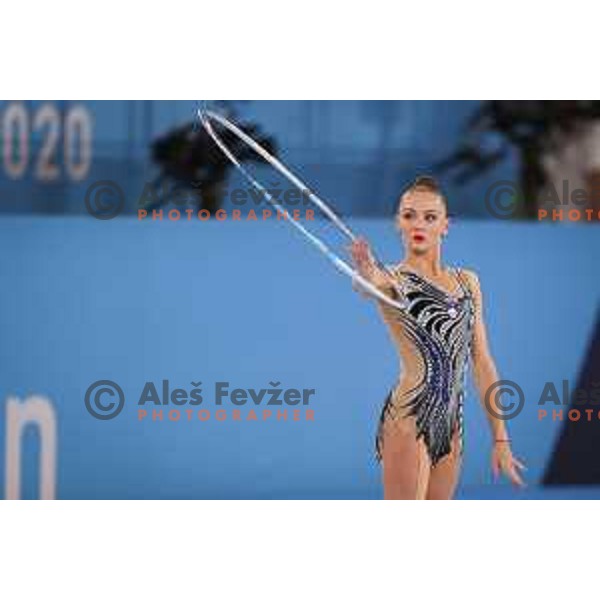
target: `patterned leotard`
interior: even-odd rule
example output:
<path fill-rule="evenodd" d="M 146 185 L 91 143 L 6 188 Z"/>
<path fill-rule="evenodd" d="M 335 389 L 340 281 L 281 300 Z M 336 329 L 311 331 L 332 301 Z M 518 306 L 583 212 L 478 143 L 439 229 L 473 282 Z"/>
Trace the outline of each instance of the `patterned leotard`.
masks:
<path fill-rule="evenodd" d="M 393 289 L 394 299 L 404 306 L 404 310 L 387 307 L 387 318 L 401 325 L 403 334 L 415 348 L 423 366 L 418 382 L 399 398 L 394 389 L 387 396 L 380 417 L 375 449 L 377 460 L 381 462 L 384 434 L 384 426 L 388 421 L 406 416 L 415 416 L 417 439 L 423 438 L 433 467 L 450 452 L 453 433 L 458 428 L 461 454 L 464 446 L 463 405 L 466 370 L 470 353 L 475 312 L 473 296 L 459 269 L 452 269 L 463 295 L 457 296 L 446 291 L 414 272 L 400 267 L 390 269 L 397 282 Z"/>

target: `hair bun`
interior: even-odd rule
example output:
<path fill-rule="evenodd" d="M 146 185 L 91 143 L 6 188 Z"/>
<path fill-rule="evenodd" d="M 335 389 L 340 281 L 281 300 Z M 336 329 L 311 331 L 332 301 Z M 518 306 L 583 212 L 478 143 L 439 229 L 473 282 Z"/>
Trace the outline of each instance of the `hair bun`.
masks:
<path fill-rule="evenodd" d="M 437 181 L 434 177 L 426 175 L 422 175 L 417 177 L 414 182 L 410 187 L 413 188 L 426 188 L 431 191 L 436 192 L 440 192 L 440 187 Z"/>

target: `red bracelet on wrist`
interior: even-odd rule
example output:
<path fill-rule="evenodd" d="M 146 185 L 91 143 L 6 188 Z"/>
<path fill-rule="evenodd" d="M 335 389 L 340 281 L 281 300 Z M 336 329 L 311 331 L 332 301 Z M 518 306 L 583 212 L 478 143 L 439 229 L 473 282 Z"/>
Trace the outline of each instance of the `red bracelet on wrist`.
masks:
<path fill-rule="evenodd" d="M 497 439 L 496 438 L 495 443 L 499 443 L 503 442 L 508 443 L 512 440 L 508 439 Z"/>

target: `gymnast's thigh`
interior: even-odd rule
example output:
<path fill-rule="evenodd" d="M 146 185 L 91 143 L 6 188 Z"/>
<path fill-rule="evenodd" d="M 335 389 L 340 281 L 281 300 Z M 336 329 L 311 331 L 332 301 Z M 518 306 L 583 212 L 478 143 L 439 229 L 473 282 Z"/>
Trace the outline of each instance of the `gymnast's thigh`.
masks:
<path fill-rule="evenodd" d="M 416 439 L 416 425 L 413 418 L 402 418 L 387 421 L 383 430 L 383 443 L 382 454 L 384 499 L 425 499 L 427 493 L 430 468 L 430 462 L 424 442 Z"/>
<path fill-rule="evenodd" d="M 426 498 L 430 500 L 448 500 L 453 498 L 458 483 L 462 459 L 460 452 L 460 441 L 458 431 L 455 431 L 451 445 L 451 452 L 437 463 L 431 470 L 428 483 Z"/>

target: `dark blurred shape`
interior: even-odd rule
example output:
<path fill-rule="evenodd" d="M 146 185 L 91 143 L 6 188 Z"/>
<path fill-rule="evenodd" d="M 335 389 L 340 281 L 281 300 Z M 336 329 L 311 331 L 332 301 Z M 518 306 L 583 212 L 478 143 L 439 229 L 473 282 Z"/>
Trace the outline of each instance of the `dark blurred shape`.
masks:
<path fill-rule="evenodd" d="M 454 179 L 461 186 L 482 175 L 508 156 L 511 145 L 520 155 L 520 185 L 525 201 L 521 207 L 523 217 L 536 218 L 537 200 L 548 182 L 542 159 L 550 153 L 560 149 L 559 145 L 565 143 L 565 138 L 578 127 L 600 119 L 600 100 L 577 100 L 551 101 L 534 100 L 530 101 L 485 101 L 470 119 L 467 125 L 463 141 L 456 151 L 434 166 L 441 172 L 454 172 Z M 500 136 L 502 142 L 486 149 L 486 138 L 493 135 Z"/>
<path fill-rule="evenodd" d="M 208 209 L 212 214 L 222 206 L 228 173 L 233 166 L 199 122 L 190 122 L 165 134 L 153 143 L 151 149 L 153 162 L 161 168 L 161 173 L 153 182 L 156 193 L 151 196 L 149 201 L 142 201 L 141 209 L 152 210 L 165 205 L 176 196 L 191 192 L 197 199 L 197 209 Z M 251 162 L 264 163 L 265 161 L 230 131 L 214 124 L 216 131 L 240 162 Z M 257 124 L 249 122 L 245 123 L 237 123 L 240 129 L 253 138 L 270 153 L 277 157 L 277 148 L 274 138 L 263 134 Z M 163 193 L 169 180 L 174 184 L 167 194 Z M 235 118 L 230 109 L 228 117 Z"/>
<path fill-rule="evenodd" d="M 568 406 L 551 405 L 546 407 L 549 414 L 552 409 L 564 411 L 565 422 L 542 480 L 544 485 L 600 485 L 600 452 L 597 444 L 600 439 L 600 421 L 598 414 L 600 399 L 600 306 L 587 350 L 584 354 L 585 359 L 575 388 L 585 397 L 583 401 L 576 402 L 572 400 Z M 570 420 L 567 415 L 570 409 L 578 409 L 581 414 L 581 419 L 577 421 Z M 594 414 L 589 421 L 586 411 L 590 411 Z"/>

